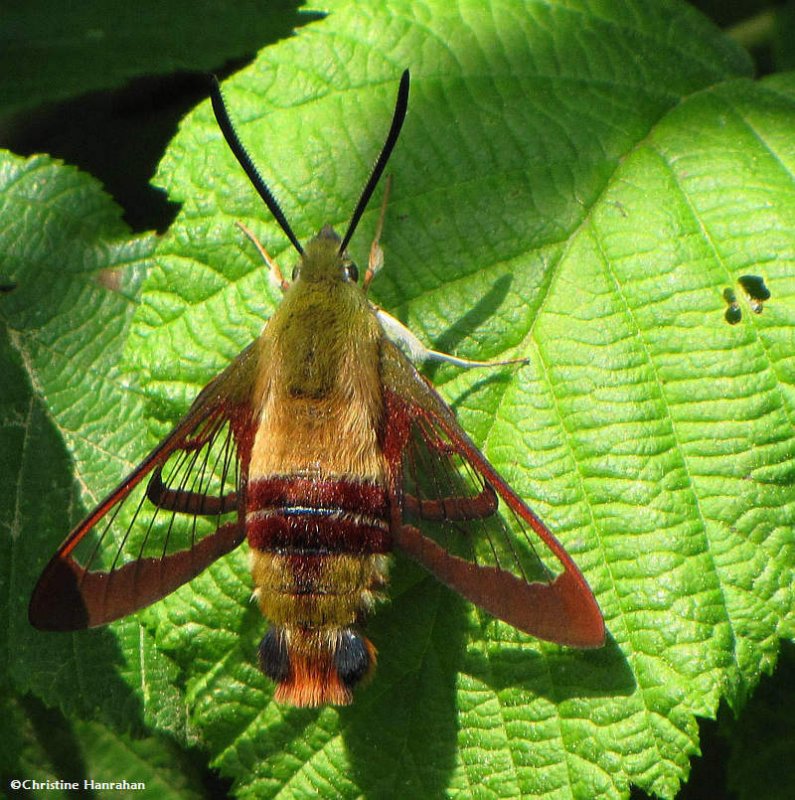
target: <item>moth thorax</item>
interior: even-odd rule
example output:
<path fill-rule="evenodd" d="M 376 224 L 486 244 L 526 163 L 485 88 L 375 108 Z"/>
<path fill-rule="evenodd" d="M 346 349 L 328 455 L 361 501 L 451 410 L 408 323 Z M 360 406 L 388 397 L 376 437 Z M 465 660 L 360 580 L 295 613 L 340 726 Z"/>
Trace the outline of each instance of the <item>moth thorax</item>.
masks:
<path fill-rule="evenodd" d="M 295 626 L 271 627 L 259 646 L 259 665 L 261 670 L 276 683 L 275 699 L 279 702 L 299 707 L 314 707 L 327 704 L 346 705 L 352 702 L 354 687 L 373 672 L 376 660 L 376 650 L 370 641 L 352 628 L 307 629 Z"/>

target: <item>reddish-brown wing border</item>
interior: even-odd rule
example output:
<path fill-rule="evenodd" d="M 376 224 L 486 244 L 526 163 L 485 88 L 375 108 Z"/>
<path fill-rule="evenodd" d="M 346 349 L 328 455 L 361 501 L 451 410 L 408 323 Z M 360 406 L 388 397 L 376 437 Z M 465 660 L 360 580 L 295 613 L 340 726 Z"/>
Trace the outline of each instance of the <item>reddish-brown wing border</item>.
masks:
<path fill-rule="evenodd" d="M 213 533 L 196 542 L 192 547 L 156 558 L 139 558 L 108 571 L 93 571 L 80 565 L 72 555 L 79 543 L 106 515 L 116 509 L 146 477 L 158 471 L 172 454 L 180 450 L 194 450 L 204 442 L 191 436 L 202 425 L 214 419 L 228 421 L 234 434 L 242 476 L 246 472 L 251 442 L 250 405 L 257 360 L 256 345 L 252 344 L 223 372 L 207 385 L 197 397 L 187 414 L 163 441 L 82 521 L 69 534 L 46 566 L 34 589 L 29 606 L 29 621 L 37 629 L 67 631 L 98 626 L 130 614 L 162 598 L 198 574 L 217 559 L 239 545 L 246 536 L 241 519 L 223 524 Z M 161 507 L 188 514 L 211 514 L 237 506 L 240 501 L 236 494 L 210 500 L 207 509 L 197 509 L 199 498 L 189 492 L 170 491 L 158 479 L 150 485 L 149 499 Z M 220 425 L 206 425 L 204 430 L 217 431 Z"/>
<path fill-rule="evenodd" d="M 497 473 L 461 428 L 449 407 L 395 345 L 385 339 L 381 359 L 385 404 L 384 452 L 390 471 L 391 522 L 395 543 L 451 588 L 495 616 L 521 630 L 548 641 L 581 648 L 602 647 L 605 636 L 603 617 L 592 592 L 581 572 L 563 547 L 544 524 Z M 402 469 L 404 449 L 410 446 L 413 426 L 423 420 L 442 432 L 455 450 L 482 479 L 485 491 L 477 498 L 439 498 L 439 504 L 425 502 L 428 514 L 441 513 L 447 505 L 462 519 L 475 519 L 490 514 L 488 488 L 523 522 L 537 535 L 560 562 L 564 570 L 549 582 L 529 582 L 498 566 L 481 565 L 450 553 L 413 524 L 407 524 L 404 518 L 404 502 L 416 503 L 416 498 L 404 498 Z"/>

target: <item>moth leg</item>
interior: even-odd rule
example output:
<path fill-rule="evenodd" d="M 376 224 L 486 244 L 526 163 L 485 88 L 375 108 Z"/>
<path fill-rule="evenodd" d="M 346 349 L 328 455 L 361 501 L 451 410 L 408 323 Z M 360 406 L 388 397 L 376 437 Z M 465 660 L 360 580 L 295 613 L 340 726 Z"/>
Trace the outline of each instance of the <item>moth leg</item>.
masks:
<path fill-rule="evenodd" d="M 382 268 L 384 260 L 383 250 L 380 245 L 380 241 L 392 182 L 392 174 L 387 176 L 381 208 L 374 238 L 370 250 L 368 264 L 363 281 L 363 289 L 366 293 L 370 283 L 378 271 Z"/>
<path fill-rule="evenodd" d="M 253 232 L 242 222 L 238 221 L 235 224 L 254 245 L 262 258 L 268 266 L 270 271 L 269 274 L 272 282 L 284 293 L 291 284 L 284 277 L 280 267 L 277 263 L 269 254 Z"/>
<path fill-rule="evenodd" d="M 385 333 L 394 343 L 406 350 L 411 361 L 425 361 L 432 360 L 445 362 L 464 368 L 500 366 L 521 363 L 527 363 L 527 359 L 514 359 L 494 361 L 478 361 L 461 358 L 429 349 L 405 326 L 398 320 L 379 307 L 373 306 L 373 310 Z"/>

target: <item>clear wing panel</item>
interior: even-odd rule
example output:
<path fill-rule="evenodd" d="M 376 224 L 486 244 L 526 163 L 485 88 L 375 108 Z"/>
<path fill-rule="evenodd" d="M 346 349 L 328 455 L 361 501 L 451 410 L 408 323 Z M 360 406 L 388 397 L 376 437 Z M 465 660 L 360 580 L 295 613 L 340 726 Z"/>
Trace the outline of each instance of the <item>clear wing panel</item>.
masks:
<path fill-rule="evenodd" d="M 213 533 L 224 523 L 234 521 L 237 509 L 236 503 L 239 480 L 239 465 L 232 428 L 228 420 L 218 414 L 201 422 L 179 447 L 167 456 L 162 464 L 155 466 L 148 477 L 141 480 L 100 519 L 77 544 L 71 555 L 84 569 L 109 571 L 141 558 L 159 558 L 194 547 L 202 538 Z"/>
<path fill-rule="evenodd" d="M 451 554 L 475 563 L 509 572 L 526 582 L 550 583 L 562 571 L 561 565 L 530 525 L 501 500 L 495 488 L 473 465 L 439 425 L 422 415 L 414 420 L 403 459 L 404 519 Z"/>
<path fill-rule="evenodd" d="M 45 569 L 34 591 L 29 608 L 30 623 L 44 630 L 73 630 L 103 624 L 138 610 L 170 593 L 241 542 L 245 534 L 238 518 L 238 494 L 241 483 L 241 458 L 237 448 L 247 429 L 239 408 L 226 409 L 216 393 L 214 403 L 206 402 L 207 394 L 201 396 L 186 418 L 142 464 L 72 531 Z"/>

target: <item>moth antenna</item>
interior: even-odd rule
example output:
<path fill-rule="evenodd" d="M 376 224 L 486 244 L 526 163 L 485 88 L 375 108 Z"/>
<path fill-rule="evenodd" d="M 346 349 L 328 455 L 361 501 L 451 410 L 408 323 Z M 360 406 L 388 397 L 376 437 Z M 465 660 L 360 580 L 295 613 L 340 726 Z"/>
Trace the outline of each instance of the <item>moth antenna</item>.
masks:
<path fill-rule="evenodd" d="M 217 122 L 229 147 L 279 225 L 299 254 L 303 255 L 303 249 L 291 228 L 284 214 L 241 141 L 232 123 L 225 105 L 220 85 L 216 76 L 212 76 L 211 91 L 211 102 Z"/>
<path fill-rule="evenodd" d="M 338 251 L 341 255 L 345 251 L 388 161 L 400 133 L 406 115 L 409 91 L 410 77 L 409 71 L 407 68 L 402 74 L 398 91 L 395 108 L 390 129 L 370 175 L 351 218 L 347 232 L 343 238 Z"/>

